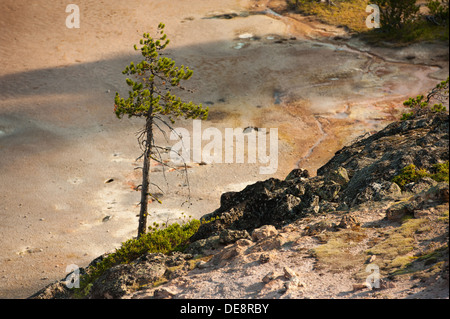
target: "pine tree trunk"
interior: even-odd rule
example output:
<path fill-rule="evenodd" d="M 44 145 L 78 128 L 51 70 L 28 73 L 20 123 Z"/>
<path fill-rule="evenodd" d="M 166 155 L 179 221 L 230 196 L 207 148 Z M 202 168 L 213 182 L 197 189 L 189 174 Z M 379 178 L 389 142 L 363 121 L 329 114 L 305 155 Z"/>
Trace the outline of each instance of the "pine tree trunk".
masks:
<path fill-rule="evenodd" d="M 153 121 L 153 117 L 154 116 L 150 115 L 147 117 L 145 131 L 146 129 L 146 137 L 144 154 L 143 173 L 143 177 L 141 191 L 140 211 L 139 218 L 138 233 L 137 237 L 139 238 L 146 233 L 147 227 L 148 205 L 149 190 L 150 178 L 150 162 L 152 147 L 153 132 L 152 127 Z"/>

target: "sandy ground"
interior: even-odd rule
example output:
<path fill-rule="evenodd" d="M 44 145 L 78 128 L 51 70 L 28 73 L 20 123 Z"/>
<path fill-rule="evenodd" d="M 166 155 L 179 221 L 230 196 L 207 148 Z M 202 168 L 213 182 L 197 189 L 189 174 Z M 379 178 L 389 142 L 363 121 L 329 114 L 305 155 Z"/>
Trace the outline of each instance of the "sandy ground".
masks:
<path fill-rule="evenodd" d="M 268 3 L 242 0 L 112 1 L 77 1 L 81 14 L 80 29 L 67 29 L 66 24 L 66 1 L 34 1 L 30 3 L 5 0 L 0 3 L 0 218 L 0 298 L 24 298 L 66 274 L 66 267 L 71 264 L 83 266 L 102 253 L 112 250 L 136 233 L 139 194 L 133 190 L 140 178 L 136 159 L 140 154 L 135 134 L 142 124 L 141 120 L 117 119 L 112 111 L 115 91 L 126 94 L 125 77 L 120 73 L 130 61 L 139 59 L 132 47 L 144 32 L 153 32 L 160 21 L 164 23 L 171 42 L 167 54 L 178 62 L 189 66 L 196 72 L 187 85 L 195 92 L 185 97 L 211 107 L 210 118 L 201 128 L 215 127 L 219 129 L 244 127 L 278 128 L 279 163 L 277 172 L 269 176 L 258 173 L 261 163 L 189 165 L 189 187 L 180 171 L 167 172 L 165 181 L 160 167 L 155 166 L 151 179 L 163 189 L 162 204 L 152 203 L 150 221 L 172 221 L 185 214 L 199 217 L 219 207 L 220 194 L 225 191 L 242 189 L 246 184 L 273 176 L 281 178 L 298 165 L 314 172 L 345 144 L 361 134 L 381 128 L 397 114 L 396 103 L 408 96 L 425 92 L 448 73 L 448 49 L 437 46 L 418 46 L 402 50 L 371 49 L 356 41 L 332 42 L 329 37 L 346 34 L 343 29 L 324 26 L 296 15 L 282 17 L 266 9 Z M 192 122 L 181 120 L 175 126 L 192 129 Z M 160 134 L 158 141 L 165 146 L 164 137 Z M 190 188 L 191 203 L 182 205 L 188 198 Z M 225 13 L 233 19 L 223 19 Z"/>

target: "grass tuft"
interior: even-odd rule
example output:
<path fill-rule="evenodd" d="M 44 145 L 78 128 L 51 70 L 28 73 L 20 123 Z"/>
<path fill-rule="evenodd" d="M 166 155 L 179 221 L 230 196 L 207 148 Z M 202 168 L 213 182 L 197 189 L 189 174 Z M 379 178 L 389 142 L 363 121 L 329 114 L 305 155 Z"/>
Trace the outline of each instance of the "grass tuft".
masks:
<path fill-rule="evenodd" d="M 181 223 L 174 223 L 170 225 L 161 225 L 154 224 L 154 226 L 149 228 L 149 232 L 143 235 L 138 239 L 131 239 L 124 242 L 115 252 L 110 254 L 98 263 L 88 268 L 85 275 L 80 278 L 80 289 L 77 290 L 76 297 L 82 298 L 87 295 L 92 284 L 98 278 L 107 270 L 114 266 L 121 264 L 127 264 L 133 261 L 139 257 L 147 253 L 159 253 L 168 254 L 175 251 L 183 252 L 189 243 L 189 239 L 195 234 L 202 223 L 206 223 L 212 221 L 201 221 L 195 219 Z"/>

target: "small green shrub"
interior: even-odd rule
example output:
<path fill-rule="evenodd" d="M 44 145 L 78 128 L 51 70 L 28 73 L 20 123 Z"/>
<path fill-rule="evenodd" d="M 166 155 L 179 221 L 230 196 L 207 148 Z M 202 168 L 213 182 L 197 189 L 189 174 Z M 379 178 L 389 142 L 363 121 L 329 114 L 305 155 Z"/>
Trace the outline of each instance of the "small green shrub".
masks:
<path fill-rule="evenodd" d="M 407 113 L 403 113 L 401 119 L 403 121 L 410 119 L 414 114 L 414 112 L 409 112 Z"/>
<path fill-rule="evenodd" d="M 413 182 L 417 182 L 419 180 L 424 177 L 429 176 L 429 173 L 424 169 L 417 169 L 415 165 L 414 164 L 410 164 L 402 169 L 400 174 L 396 175 L 392 180 L 392 182 L 396 183 L 401 187 L 403 188 L 406 184 Z"/>
<path fill-rule="evenodd" d="M 101 276 L 106 270 L 116 265 L 129 263 L 141 256 L 147 253 L 160 253 L 167 254 L 174 251 L 183 251 L 189 243 L 190 237 L 196 233 L 201 224 L 210 222 L 213 220 L 205 221 L 201 221 L 194 219 L 189 221 L 182 221 L 182 223 L 174 223 L 170 225 L 162 224 L 164 225 L 153 224 L 153 227 L 149 227 L 149 232 L 136 239 L 131 239 L 124 242 L 121 247 L 98 263 L 86 270 L 87 274 L 81 277 L 80 285 L 80 289 L 76 292 L 76 296 L 81 298 L 88 294 L 89 288 L 95 280 Z"/>
<path fill-rule="evenodd" d="M 424 95 L 419 95 L 415 98 L 410 98 L 402 104 L 405 106 L 407 106 L 411 108 L 423 108 L 427 106 L 428 104 L 428 102 L 423 100 L 424 99 Z"/>
<path fill-rule="evenodd" d="M 444 112 L 446 111 L 446 107 L 441 104 L 443 103 L 438 103 L 440 104 L 434 104 L 432 108 L 431 107 L 431 111 L 435 113 Z"/>
<path fill-rule="evenodd" d="M 443 163 L 434 164 L 432 168 L 432 172 L 431 173 L 424 169 L 417 169 L 415 165 L 411 164 L 403 168 L 400 173 L 393 178 L 392 181 L 398 184 L 402 188 L 407 184 L 413 182 L 418 182 L 421 178 L 425 177 L 429 177 L 438 182 L 449 182 L 449 160 Z"/>
<path fill-rule="evenodd" d="M 408 120 L 413 118 L 417 115 L 421 115 L 425 114 L 434 113 L 446 112 L 446 107 L 441 102 L 448 101 L 449 86 L 449 76 L 447 79 L 439 83 L 428 93 L 427 98 L 423 95 L 419 95 L 414 98 L 410 97 L 408 100 L 403 103 L 403 105 L 409 107 L 413 111 L 402 114 L 401 120 Z M 435 103 L 431 108 L 429 105 L 432 100 L 436 101 L 441 103 Z"/>

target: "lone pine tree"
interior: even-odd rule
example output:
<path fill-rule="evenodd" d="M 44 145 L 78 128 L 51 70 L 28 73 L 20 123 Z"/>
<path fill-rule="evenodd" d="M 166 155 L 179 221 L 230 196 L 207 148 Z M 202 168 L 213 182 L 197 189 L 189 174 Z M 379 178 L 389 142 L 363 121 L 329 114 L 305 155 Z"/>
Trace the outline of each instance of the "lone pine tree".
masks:
<path fill-rule="evenodd" d="M 154 148 L 159 147 L 154 142 L 154 130 L 155 120 L 158 120 L 168 128 L 173 129 L 166 119 L 167 117 L 173 125 L 174 118 L 183 117 L 187 119 L 206 118 L 208 114 L 208 108 L 203 108 L 201 104 L 197 105 L 192 102 L 184 102 L 170 91 L 173 89 L 186 89 L 179 83 L 190 79 L 193 74 L 192 70 L 185 66 L 177 67 L 174 61 L 160 53 L 170 44 L 164 31 L 165 24 L 159 23 L 156 38 L 151 37 L 149 33 L 145 33 L 140 41 L 140 48 L 134 44 L 134 49 L 141 52 L 144 59 L 138 64 L 130 63 L 122 73 L 133 76 L 134 80 L 127 78 L 126 83 L 131 88 L 127 99 L 121 98 L 117 91 L 115 97 L 115 113 L 119 119 L 126 115 L 130 117 L 145 117 L 145 125 L 138 138 L 142 150 L 143 164 L 142 183 L 139 187 L 141 191 L 140 209 L 138 231 L 138 238 L 146 232 L 147 227 L 148 205 L 149 196 L 155 197 L 149 192 L 150 180 L 150 159 L 158 160 L 154 155 Z"/>

